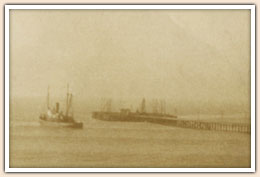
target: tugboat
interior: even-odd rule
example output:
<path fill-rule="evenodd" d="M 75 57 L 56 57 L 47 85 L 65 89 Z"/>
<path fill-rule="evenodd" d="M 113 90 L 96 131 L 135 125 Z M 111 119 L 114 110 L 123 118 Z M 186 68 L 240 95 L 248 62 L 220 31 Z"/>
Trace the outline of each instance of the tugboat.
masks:
<path fill-rule="evenodd" d="M 43 114 L 40 115 L 40 124 L 46 126 L 59 127 L 78 128 L 83 128 L 83 124 L 82 122 L 78 122 L 73 118 L 72 103 L 72 95 L 73 94 L 69 93 L 69 86 L 67 86 L 67 92 L 66 105 L 66 109 L 65 116 L 62 111 L 59 110 L 59 106 L 60 108 L 58 101 L 56 104 L 56 108 L 50 109 L 49 100 L 49 88 L 48 86 L 47 103 L 47 113 Z"/>

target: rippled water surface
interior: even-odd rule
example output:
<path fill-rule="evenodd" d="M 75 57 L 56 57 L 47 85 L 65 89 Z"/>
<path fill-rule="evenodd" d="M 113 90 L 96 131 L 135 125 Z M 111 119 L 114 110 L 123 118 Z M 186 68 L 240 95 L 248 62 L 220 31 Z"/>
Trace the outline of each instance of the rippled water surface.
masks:
<path fill-rule="evenodd" d="M 146 123 L 113 122 L 109 122 L 92 119 L 89 111 L 75 113 L 76 119 L 84 122 L 84 128 L 79 130 L 64 128 L 43 127 L 38 123 L 39 111 L 25 111 L 25 108 L 19 108 L 14 106 L 11 110 L 10 119 L 10 167 L 250 167 L 250 134 L 230 132 L 220 132 L 201 130 L 186 129 Z"/>

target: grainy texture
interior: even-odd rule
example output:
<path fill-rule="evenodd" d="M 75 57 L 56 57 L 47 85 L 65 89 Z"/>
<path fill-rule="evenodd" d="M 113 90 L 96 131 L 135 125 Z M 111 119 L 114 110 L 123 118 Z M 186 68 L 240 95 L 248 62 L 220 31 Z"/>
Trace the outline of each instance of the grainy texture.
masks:
<path fill-rule="evenodd" d="M 10 16 L 10 90 L 11 112 L 10 116 L 11 124 L 11 149 L 10 160 L 12 166 L 35 167 L 123 167 L 250 167 L 250 135 L 245 135 L 191 130 L 165 127 L 161 126 L 153 132 L 155 125 L 147 124 L 142 125 L 129 123 L 118 124 L 111 122 L 98 122 L 91 120 L 90 112 L 100 109 L 100 98 L 113 98 L 113 111 L 117 111 L 121 108 L 131 108 L 135 111 L 138 107 L 142 98 L 147 98 L 147 111 L 153 111 L 153 101 L 157 99 L 165 100 L 167 104 L 167 112 L 185 117 L 199 119 L 206 115 L 207 119 L 231 117 L 237 121 L 248 121 L 250 117 L 250 15 L 249 10 L 177 10 L 143 10 L 91 10 L 55 10 L 51 11 L 43 10 L 12 10 Z M 62 136 L 55 139 L 58 135 L 65 135 L 66 132 L 55 131 L 45 136 L 45 130 L 34 126 L 34 122 L 38 121 L 38 114 L 45 110 L 45 97 L 47 86 L 51 85 L 51 104 L 54 105 L 54 100 L 63 101 L 67 83 L 70 83 L 71 91 L 75 95 L 74 104 L 75 115 L 82 115 L 80 119 L 87 125 L 78 136 L 82 136 L 71 141 Z M 175 134 L 182 134 L 184 142 L 176 140 Z M 205 144 L 195 149 L 196 143 L 205 139 Z M 105 124 L 106 128 L 101 131 L 94 127 Z M 104 137 L 110 129 L 114 130 L 110 137 Z M 52 144 L 52 149 L 43 149 L 45 144 Z M 125 148 L 126 143 L 134 147 L 130 150 Z M 91 159 L 80 159 L 82 153 Z M 111 145 L 112 142 L 118 144 L 118 148 Z M 51 153 L 55 153 L 58 156 L 53 159 Z M 68 145 L 69 149 L 63 148 L 64 143 Z M 35 130 L 39 133 L 39 137 L 35 137 Z M 153 142 L 148 141 L 151 137 L 155 137 Z M 142 135 L 145 141 L 139 142 Z M 183 151 L 174 150 L 176 146 Z M 19 124 L 20 120 L 27 125 Z M 37 99 L 37 104 L 31 104 Z M 72 156 L 75 157 L 75 161 L 71 160 Z M 133 129 L 139 125 L 140 129 Z M 82 143 L 76 147 L 72 145 Z M 18 105 L 15 111 L 16 100 Z M 217 149 L 212 151 L 213 146 Z M 72 132 L 71 137 L 76 134 Z M 222 137 L 216 139 L 212 137 Z M 153 145 L 154 149 L 149 147 Z"/>

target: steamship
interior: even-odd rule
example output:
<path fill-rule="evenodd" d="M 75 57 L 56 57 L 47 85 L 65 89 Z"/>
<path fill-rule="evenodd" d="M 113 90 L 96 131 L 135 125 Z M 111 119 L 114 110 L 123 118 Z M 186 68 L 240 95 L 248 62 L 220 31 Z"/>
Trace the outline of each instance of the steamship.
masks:
<path fill-rule="evenodd" d="M 135 112 L 131 112 L 131 110 L 129 109 L 121 109 L 120 112 L 112 112 L 111 109 L 111 100 L 107 100 L 103 106 L 101 111 L 98 111 L 92 112 L 92 117 L 95 119 L 107 121 L 112 121 L 133 122 L 149 122 L 161 124 L 165 124 L 166 125 L 170 123 L 176 123 L 177 119 L 177 115 L 174 115 L 168 114 L 167 115 L 164 100 L 162 103 L 161 101 L 160 110 L 159 109 L 159 105 L 156 103 L 154 106 L 154 111 L 155 112 L 151 113 L 146 112 L 146 102 L 144 98 L 141 103 L 140 108 Z"/>
<path fill-rule="evenodd" d="M 67 92 L 66 105 L 66 109 L 65 114 L 61 111 L 60 110 L 60 104 L 57 102 L 55 107 L 52 109 L 50 108 L 49 101 L 49 88 L 48 86 L 47 103 L 47 112 L 43 114 L 40 115 L 39 120 L 41 125 L 53 127 L 59 127 L 78 128 L 83 128 L 83 124 L 82 122 L 78 122 L 74 119 L 73 115 L 72 106 L 72 95 L 73 94 L 69 93 L 69 86 L 67 86 Z"/>

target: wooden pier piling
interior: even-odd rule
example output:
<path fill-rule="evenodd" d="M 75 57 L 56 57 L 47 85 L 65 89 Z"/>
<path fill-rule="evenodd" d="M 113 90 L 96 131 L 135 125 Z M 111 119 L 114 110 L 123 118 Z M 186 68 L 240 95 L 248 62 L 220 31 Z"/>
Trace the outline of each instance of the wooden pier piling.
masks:
<path fill-rule="evenodd" d="M 191 120 L 175 120 L 177 121 L 176 125 L 177 127 L 188 128 L 197 129 L 208 130 L 221 131 L 232 132 L 249 133 L 251 132 L 250 129 L 251 128 L 249 124 L 235 123 L 225 123 L 211 122 L 207 122 Z"/>
<path fill-rule="evenodd" d="M 167 126 L 180 127 L 185 128 L 198 129 L 212 131 L 221 131 L 232 132 L 247 133 L 251 133 L 251 126 L 250 124 L 242 123 L 236 123 L 214 122 L 209 121 L 193 120 L 188 120 L 176 118 L 166 117 L 154 116 L 138 115 L 132 114 L 134 115 L 128 114 L 130 115 L 122 115 L 119 113 L 96 112 L 93 112 L 93 116 L 94 118 L 108 121 L 112 121 L 133 122 L 146 122 L 164 125 Z"/>

